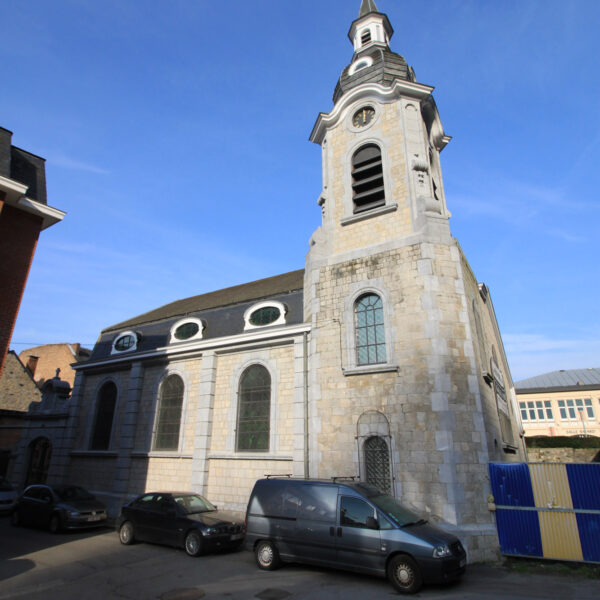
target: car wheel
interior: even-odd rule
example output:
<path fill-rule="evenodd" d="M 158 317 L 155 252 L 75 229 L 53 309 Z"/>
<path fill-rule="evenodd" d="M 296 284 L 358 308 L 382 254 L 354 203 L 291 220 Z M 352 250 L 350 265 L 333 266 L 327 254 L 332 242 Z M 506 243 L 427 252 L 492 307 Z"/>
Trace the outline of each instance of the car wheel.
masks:
<path fill-rule="evenodd" d="M 59 514 L 55 513 L 51 516 L 51 518 L 49 522 L 49 530 L 53 533 L 57 533 L 60 531 L 61 527 L 61 520 Z"/>
<path fill-rule="evenodd" d="M 133 524 L 129 521 L 125 521 L 121 526 L 119 530 L 119 538 L 121 543 L 125 545 L 131 545 L 135 540 L 134 529 Z"/>
<path fill-rule="evenodd" d="M 14 510 L 11 515 L 11 525 L 16 527 L 21 525 L 22 521 L 18 511 Z"/>
<path fill-rule="evenodd" d="M 387 573 L 388 579 L 397 591 L 410 594 L 415 593 L 421 589 L 423 582 L 421 572 L 416 562 L 410 557 L 406 555 L 396 555 L 388 562 Z"/>
<path fill-rule="evenodd" d="M 263 540 L 258 543 L 255 548 L 255 555 L 257 564 L 260 569 L 267 570 L 275 570 L 281 566 L 281 560 L 277 548 L 274 543 L 268 540 Z"/>
<path fill-rule="evenodd" d="M 200 533 L 196 531 L 191 531 L 186 534 L 184 544 L 185 550 L 187 554 L 194 557 L 200 555 L 202 551 L 202 537 Z"/>

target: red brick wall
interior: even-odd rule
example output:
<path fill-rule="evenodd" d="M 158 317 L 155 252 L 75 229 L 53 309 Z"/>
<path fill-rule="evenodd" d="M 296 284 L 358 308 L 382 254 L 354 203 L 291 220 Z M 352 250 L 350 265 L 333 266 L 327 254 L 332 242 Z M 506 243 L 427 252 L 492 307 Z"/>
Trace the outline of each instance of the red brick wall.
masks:
<path fill-rule="evenodd" d="M 42 222 L 41 218 L 22 211 L 5 203 L 0 209 L 0 374 L 2 369 L 16 320 L 24 289 L 34 254 Z"/>

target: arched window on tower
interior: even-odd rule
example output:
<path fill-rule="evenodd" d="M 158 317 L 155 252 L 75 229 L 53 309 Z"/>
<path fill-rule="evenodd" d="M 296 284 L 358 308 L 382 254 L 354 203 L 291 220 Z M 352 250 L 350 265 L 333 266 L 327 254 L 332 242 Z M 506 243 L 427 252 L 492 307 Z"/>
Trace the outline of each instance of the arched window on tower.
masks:
<path fill-rule="evenodd" d="M 373 293 L 368 293 L 359 297 L 355 304 L 355 324 L 356 342 L 357 364 L 362 365 L 385 363 L 387 359 L 386 354 L 384 319 L 383 303 L 380 297 Z"/>
<path fill-rule="evenodd" d="M 385 197 L 381 150 L 376 144 L 368 144 L 358 149 L 354 154 L 352 158 L 352 185 L 354 213 L 357 213 L 381 206 L 385 205 Z"/>
<path fill-rule="evenodd" d="M 183 380 L 177 375 L 173 374 L 166 377 L 160 386 L 153 449 L 173 451 L 179 449 L 179 441 L 183 401 L 184 387 Z"/>
<path fill-rule="evenodd" d="M 247 368 L 241 376 L 239 387 L 236 445 L 237 451 L 269 451 L 270 420 L 271 378 L 268 371 L 264 366 L 256 364 Z"/>
<path fill-rule="evenodd" d="M 117 396 L 117 388 L 115 384 L 109 381 L 100 388 L 97 398 L 94 422 L 90 442 L 90 450 L 108 450 L 110 446 L 110 442 Z"/>
<path fill-rule="evenodd" d="M 364 460 L 366 472 L 365 476 L 367 482 L 375 486 L 385 493 L 391 493 L 390 462 L 389 451 L 387 443 L 382 437 L 376 436 L 372 436 L 365 440 L 364 447 Z"/>

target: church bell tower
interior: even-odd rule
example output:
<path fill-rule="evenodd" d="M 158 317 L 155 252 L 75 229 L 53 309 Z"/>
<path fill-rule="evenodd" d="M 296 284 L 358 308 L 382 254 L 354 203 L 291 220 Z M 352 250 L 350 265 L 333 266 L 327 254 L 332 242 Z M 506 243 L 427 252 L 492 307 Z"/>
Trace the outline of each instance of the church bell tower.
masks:
<path fill-rule="evenodd" d="M 321 226 L 314 232 L 306 258 L 304 297 L 305 321 L 310 322 L 310 475 L 316 477 L 353 476 L 369 482 L 449 524 L 469 531 L 471 548 L 497 548 L 494 524 L 487 508 L 489 460 L 506 460 L 503 448 L 518 460 L 517 427 L 510 398 L 500 401 L 498 394 L 512 385 L 493 311 L 450 230 L 439 155 L 451 139 L 444 132 L 430 86 L 420 83 L 404 58 L 389 48 L 394 31 L 387 16 L 379 12 L 374 0 L 362 0 L 359 12 L 348 33 L 354 53 L 335 86 L 332 110 L 319 114 L 309 139 L 322 149 Z M 497 384 L 484 378 L 496 372 Z"/>

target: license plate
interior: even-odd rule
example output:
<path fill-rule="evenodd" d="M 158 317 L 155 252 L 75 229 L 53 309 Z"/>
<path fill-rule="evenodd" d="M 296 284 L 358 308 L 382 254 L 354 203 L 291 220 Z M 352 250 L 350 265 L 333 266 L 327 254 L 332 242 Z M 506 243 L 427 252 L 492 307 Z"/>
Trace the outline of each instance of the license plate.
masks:
<path fill-rule="evenodd" d="M 243 535 L 244 534 L 240 533 L 238 534 L 234 534 L 230 536 L 230 540 L 233 541 L 242 539 Z"/>
<path fill-rule="evenodd" d="M 89 522 L 93 522 L 98 521 L 102 519 L 102 516 L 100 515 L 94 515 L 87 518 L 88 523 Z"/>
<path fill-rule="evenodd" d="M 466 565 L 466 558 L 462 558 L 464 559 L 461 559 L 459 563 L 459 567 L 462 567 Z"/>

